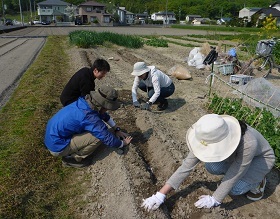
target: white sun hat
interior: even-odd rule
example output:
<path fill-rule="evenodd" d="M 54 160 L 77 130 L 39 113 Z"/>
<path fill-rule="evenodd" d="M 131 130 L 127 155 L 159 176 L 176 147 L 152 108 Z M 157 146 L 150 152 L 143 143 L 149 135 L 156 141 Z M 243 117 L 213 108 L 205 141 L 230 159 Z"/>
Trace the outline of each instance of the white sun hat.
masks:
<path fill-rule="evenodd" d="M 146 64 L 145 62 L 138 62 L 134 64 L 133 72 L 131 74 L 135 76 L 140 76 L 144 74 L 145 73 L 150 71 L 150 69 Z"/>
<path fill-rule="evenodd" d="M 194 124 L 189 128 L 187 132 L 186 137 L 187 144 L 189 148 L 198 159 L 204 162 L 219 162 L 224 160 L 230 156 L 236 149 L 240 141 L 241 137 L 241 128 L 239 123 L 237 119 L 231 116 L 226 115 L 208 114 L 203 116 Z"/>

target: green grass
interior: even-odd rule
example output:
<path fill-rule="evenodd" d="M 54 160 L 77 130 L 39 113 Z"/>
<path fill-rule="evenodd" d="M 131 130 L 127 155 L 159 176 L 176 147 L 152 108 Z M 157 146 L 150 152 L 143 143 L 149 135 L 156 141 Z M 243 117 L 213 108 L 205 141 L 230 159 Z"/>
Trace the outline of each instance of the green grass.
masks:
<path fill-rule="evenodd" d="M 139 48 L 143 47 L 144 43 L 142 39 L 140 37 L 136 36 L 122 34 L 118 34 L 110 32 L 102 32 L 98 33 L 93 31 L 82 31 L 78 30 L 70 33 L 69 32 L 70 43 L 82 48 L 92 48 L 98 45 L 104 45 L 104 43 L 109 42 L 117 45 L 122 46 L 129 48 Z"/>
<path fill-rule="evenodd" d="M 67 177 L 74 170 L 62 168 L 60 159 L 54 157 L 48 152 L 43 143 L 45 127 L 48 120 L 60 107 L 59 98 L 61 87 L 64 82 L 69 64 L 69 61 L 65 52 L 66 47 L 67 37 L 49 37 L 44 47 L 36 60 L 23 76 L 18 87 L 7 104 L 0 110 L 0 201 L 0 218 L 70 218 L 72 212 L 68 205 L 67 199 L 76 191 L 75 187 L 68 189 L 66 194 L 65 190 L 68 185 L 65 181 Z"/>
<path fill-rule="evenodd" d="M 206 26 L 200 25 L 195 26 L 193 25 L 173 25 L 170 27 L 174 28 L 183 29 L 200 30 L 212 31 L 217 32 L 217 31 L 228 32 L 237 32 L 242 33 L 242 32 L 246 33 L 250 32 L 255 33 L 260 31 L 260 28 L 248 27 L 228 27 L 221 25 L 204 25 Z"/>

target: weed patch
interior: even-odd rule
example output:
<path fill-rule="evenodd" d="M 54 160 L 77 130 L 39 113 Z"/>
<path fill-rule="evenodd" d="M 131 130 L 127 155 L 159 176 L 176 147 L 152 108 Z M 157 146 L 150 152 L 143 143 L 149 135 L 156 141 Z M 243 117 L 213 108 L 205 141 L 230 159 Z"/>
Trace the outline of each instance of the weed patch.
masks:
<path fill-rule="evenodd" d="M 129 48 L 139 48 L 143 47 L 144 43 L 142 39 L 140 37 L 136 36 L 126 35 L 122 34 L 118 34 L 110 32 L 103 32 L 99 33 L 92 31 L 74 31 L 69 34 L 70 42 L 71 43 L 79 47 L 84 48 L 91 48 L 98 45 L 104 45 L 104 43 L 109 42 L 113 43 L 117 45 L 122 46 Z"/>

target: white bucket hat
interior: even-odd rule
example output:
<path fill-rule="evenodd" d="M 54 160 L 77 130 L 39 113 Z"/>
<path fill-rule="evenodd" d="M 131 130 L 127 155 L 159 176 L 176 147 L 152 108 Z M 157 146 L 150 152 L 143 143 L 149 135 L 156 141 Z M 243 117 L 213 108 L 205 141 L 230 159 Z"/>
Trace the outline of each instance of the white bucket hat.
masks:
<path fill-rule="evenodd" d="M 134 64 L 133 72 L 131 74 L 135 76 L 140 76 L 144 74 L 145 73 L 150 71 L 150 68 L 144 63 L 146 62 L 138 62 Z"/>
<path fill-rule="evenodd" d="M 203 116 L 194 124 L 189 128 L 187 132 L 186 137 L 187 144 L 189 148 L 198 159 L 204 162 L 219 162 L 224 160 L 230 156 L 236 149 L 240 141 L 241 135 L 241 128 L 239 123 L 237 119 L 231 116 L 226 115 L 208 114 Z"/>

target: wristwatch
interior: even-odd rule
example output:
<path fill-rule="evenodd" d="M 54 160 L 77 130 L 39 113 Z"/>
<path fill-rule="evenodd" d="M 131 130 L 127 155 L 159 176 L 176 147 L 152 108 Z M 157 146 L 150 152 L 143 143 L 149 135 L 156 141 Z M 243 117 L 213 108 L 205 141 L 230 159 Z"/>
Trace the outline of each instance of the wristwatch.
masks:
<path fill-rule="evenodd" d="M 116 131 L 114 132 L 121 131 L 120 127 L 116 127 L 115 130 Z"/>

